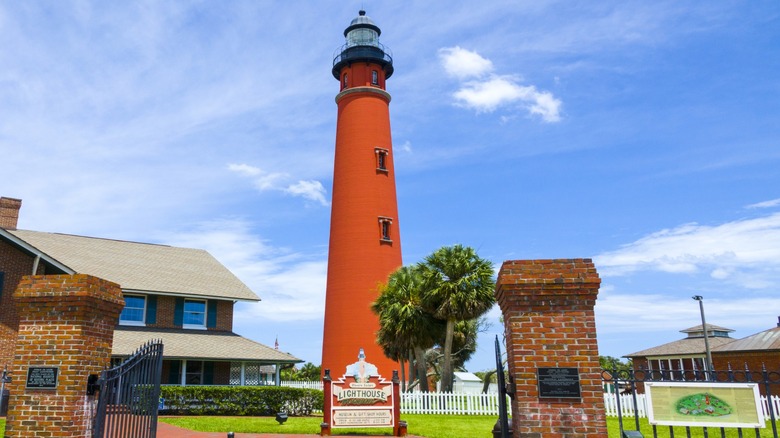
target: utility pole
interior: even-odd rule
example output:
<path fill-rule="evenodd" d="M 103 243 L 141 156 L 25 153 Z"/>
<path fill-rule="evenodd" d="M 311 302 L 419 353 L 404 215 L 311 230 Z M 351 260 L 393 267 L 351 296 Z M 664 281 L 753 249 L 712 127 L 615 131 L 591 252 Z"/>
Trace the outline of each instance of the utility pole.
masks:
<path fill-rule="evenodd" d="M 703 297 L 699 295 L 696 295 L 691 298 L 695 300 L 699 303 L 705 345 L 706 359 L 706 367 L 708 372 L 708 376 L 712 377 L 713 368 L 713 364 L 711 354 L 708 338 L 708 330 L 706 322 L 703 304 Z"/>

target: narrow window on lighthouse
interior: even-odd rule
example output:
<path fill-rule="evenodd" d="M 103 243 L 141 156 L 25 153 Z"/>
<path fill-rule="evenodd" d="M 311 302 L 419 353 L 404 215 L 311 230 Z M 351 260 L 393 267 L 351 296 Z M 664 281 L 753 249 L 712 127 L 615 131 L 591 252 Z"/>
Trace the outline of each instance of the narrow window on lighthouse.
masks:
<path fill-rule="evenodd" d="M 343 80 L 342 89 L 346 89 L 348 85 L 348 77 L 347 73 L 344 73 L 343 78 Z"/>
<path fill-rule="evenodd" d="M 376 163 L 377 171 L 385 173 L 388 173 L 387 162 L 389 152 L 387 149 L 381 148 L 375 148 L 376 159 Z"/>
<path fill-rule="evenodd" d="M 378 71 L 374 70 L 372 70 L 372 79 L 371 81 L 372 85 L 378 85 Z"/>
<path fill-rule="evenodd" d="M 392 218 L 387 217 L 383 217 L 379 216 L 380 234 L 380 242 L 385 243 L 392 243 L 391 232 Z"/>

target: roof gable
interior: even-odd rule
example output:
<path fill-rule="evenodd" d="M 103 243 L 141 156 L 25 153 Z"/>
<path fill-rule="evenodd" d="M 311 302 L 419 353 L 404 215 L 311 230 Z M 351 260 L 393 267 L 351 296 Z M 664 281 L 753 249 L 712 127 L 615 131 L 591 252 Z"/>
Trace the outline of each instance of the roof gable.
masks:
<path fill-rule="evenodd" d="M 181 248 L 171 246 L 23 230 L 5 230 L 10 234 L 77 273 L 90 274 L 119 284 L 123 290 L 129 290 L 165 294 L 195 296 L 257 302 L 260 298 L 232 273 L 205 250 Z"/>

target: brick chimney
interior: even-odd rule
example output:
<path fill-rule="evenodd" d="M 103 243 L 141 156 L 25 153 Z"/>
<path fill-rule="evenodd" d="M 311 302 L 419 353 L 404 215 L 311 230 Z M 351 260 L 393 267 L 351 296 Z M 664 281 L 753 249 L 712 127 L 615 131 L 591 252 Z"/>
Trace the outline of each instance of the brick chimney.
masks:
<path fill-rule="evenodd" d="M 0 228 L 3 228 L 11 230 L 16 230 L 18 221 L 20 208 L 21 208 L 22 200 L 13 198 L 0 197 Z"/>

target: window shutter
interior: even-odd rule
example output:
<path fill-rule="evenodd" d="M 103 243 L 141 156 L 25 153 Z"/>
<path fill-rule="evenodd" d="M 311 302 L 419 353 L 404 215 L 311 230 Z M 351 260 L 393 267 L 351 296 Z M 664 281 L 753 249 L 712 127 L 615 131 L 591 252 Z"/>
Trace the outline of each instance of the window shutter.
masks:
<path fill-rule="evenodd" d="M 145 323 L 151 325 L 156 324 L 157 304 L 157 297 L 152 295 L 146 297 L 147 301 L 146 306 L 146 314 Z"/>
<path fill-rule="evenodd" d="M 174 313 L 174 326 L 181 327 L 183 324 L 184 300 L 184 298 L 176 298 L 175 302 Z"/>
<path fill-rule="evenodd" d="M 217 308 L 218 302 L 215 300 L 207 300 L 207 328 L 216 328 L 217 312 Z"/>
<path fill-rule="evenodd" d="M 181 384 L 180 371 L 181 365 L 181 361 L 170 361 L 169 369 L 168 384 L 174 384 L 178 385 Z"/>
<path fill-rule="evenodd" d="M 204 362 L 204 369 L 203 373 L 204 373 L 203 377 L 205 385 L 213 385 L 214 377 L 214 362 Z"/>

